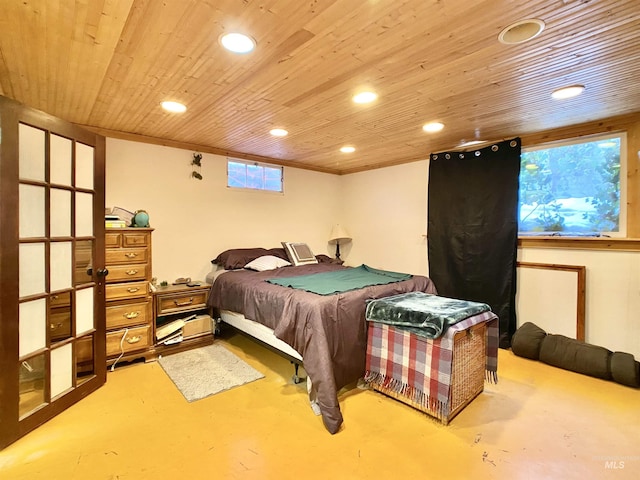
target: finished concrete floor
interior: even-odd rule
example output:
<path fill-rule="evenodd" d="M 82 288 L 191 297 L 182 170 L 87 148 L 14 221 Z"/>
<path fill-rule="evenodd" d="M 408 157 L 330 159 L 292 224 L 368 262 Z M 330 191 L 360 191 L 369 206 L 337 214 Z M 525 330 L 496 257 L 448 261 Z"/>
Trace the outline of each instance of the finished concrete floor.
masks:
<path fill-rule="evenodd" d="M 375 392 L 356 388 L 341 393 L 340 401 L 345 423 L 336 435 L 329 434 L 307 404 L 306 385 L 291 383 L 292 367 L 286 360 L 237 334 L 215 339 L 265 375 L 264 379 L 191 403 L 187 403 L 157 362 L 126 364 L 109 373 L 105 386 L 0 453 L 0 480 L 16 480 L 269 479 L 601 479 L 640 479 L 640 390 L 570 372 L 518 357 L 503 349 L 499 353 L 499 384 L 485 384 L 485 391 L 455 418 L 449 426 L 443 426 L 421 412 Z"/>

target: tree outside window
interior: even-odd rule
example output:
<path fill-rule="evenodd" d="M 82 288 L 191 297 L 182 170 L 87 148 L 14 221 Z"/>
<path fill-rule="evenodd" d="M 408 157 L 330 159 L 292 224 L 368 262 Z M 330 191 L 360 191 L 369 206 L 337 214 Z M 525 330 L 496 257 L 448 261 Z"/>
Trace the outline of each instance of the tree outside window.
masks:
<path fill-rule="evenodd" d="M 524 149 L 521 156 L 520 183 L 519 220 L 519 234 L 601 235 L 620 232 L 621 218 L 621 168 L 620 155 L 623 135 L 612 135 L 579 142 L 566 142 L 552 146 Z"/>

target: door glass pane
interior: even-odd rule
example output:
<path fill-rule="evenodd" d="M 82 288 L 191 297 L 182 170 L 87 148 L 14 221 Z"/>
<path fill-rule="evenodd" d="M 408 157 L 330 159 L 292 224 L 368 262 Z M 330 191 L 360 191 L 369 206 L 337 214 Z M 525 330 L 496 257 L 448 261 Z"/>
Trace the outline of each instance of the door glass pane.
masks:
<path fill-rule="evenodd" d="M 41 130 L 23 124 L 19 124 L 19 175 L 21 179 L 27 179 L 41 181 L 45 181 L 45 132 Z"/>
<path fill-rule="evenodd" d="M 55 293 L 50 296 L 50 314 L 49 318 L 50 338 L 51 343 L 53 343 L 68 339 L 72 336 L 72 320 L 71 297 L 71 291 Z"/>
<path fill-rule="evenodd" d="M 76 385 L 79 385 L 92 377 L 95 374 L 93 357 L 94 357 L 94 339 L 93 335 L 87 335 L 80 338 L 76 343 Z"/>
<path fill-rule="evenodd" d="M 72 287 L 72 242 L 51 242 L 50 247 L 50 291 L 54 291 L 67 289 Z"/>
<path fill-rule="evenodd" d="M 76 291 L 76 336 L 84 333 L 94 328 L 94 288 L 86 288 L 84 289 L 80 289 Z"/>
<path fill-rule="evenodd" d="M 19 373 L 19 416 L 22 417 L 31 412 L 45 403 L 45 356 L 44 353 L 28 359 L 21 362 Z"/>
<path fill-rule="evenodd" d="M 45 243 L 24 243 L 19 245 L 19 293 L 20 297 L 37 294 L 41 294 L 45 292 Z"/>
<path fill-rule="evenodd" d="M 76 167 L 75 184 L 76 188 L 93 189 L 94 167 L 94 148 L 80 143 L 76 143 Z"/>
<path fill-rule="evenodd" d="M 72 387 L 73 360 L 72 351 L 72 344 L 68 343 L 59 348 L 53 349 L 51 351 L 51 363 L 50 367 L 51 377 L 51 399 L 61 394 Z"/>
<path fill-rule="evenodd" d="M 88 269 L 92 267 L 93 240 L 89 240 L 75 241 L 75 256 L 74 279 L 74 286 L 76 286 L 93 281 L 92 275 L 87 273 Z"/>
<path fill-rule="evenodd" d="M 46 299 L 42 298 L 37 300 L 21 303 L 19 307 L 19 356 L 23 357 L 35 351 L 46 347 Z"/>
<path fill-rule="evenodd" d="M 20 238 L 45 237 L 45 187 L 22 184 L 19 187 L 19 232 Z"/>
<path fill-rule="evenodd" d="M 71 186 L 72 145 L 72 141 L 54 134 L 50 134 L 50 183 Z"/>
<path fill-rule="evenodd" d="M 52 188 L 50 191 L 50 237 L 66 237 L 71 236 L 71 216 L 72 212 L 71 203 L 71 192 L 67 190 Z"/>
<path fill-rule="evenodd" d="M 93 195 L 91 194 L 76 192 L 76 223 L 75 221 L 76 230 L 75 235 L 80 237 L 93 235 Z"/>

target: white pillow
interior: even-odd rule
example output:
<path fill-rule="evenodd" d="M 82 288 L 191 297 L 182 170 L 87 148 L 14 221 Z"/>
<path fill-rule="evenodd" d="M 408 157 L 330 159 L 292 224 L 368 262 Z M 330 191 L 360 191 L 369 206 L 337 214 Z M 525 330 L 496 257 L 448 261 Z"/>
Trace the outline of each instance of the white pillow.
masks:
<path fill-rule="evenodd" d="M 258 271 L 262 271 L 271 270 L 282 267 L 291 265 L 291 263 L 283 259 L 270 255 L 265 255 L 267 256 L 262 256 L 246 264 L 244 268 L 253 270 Z"/>

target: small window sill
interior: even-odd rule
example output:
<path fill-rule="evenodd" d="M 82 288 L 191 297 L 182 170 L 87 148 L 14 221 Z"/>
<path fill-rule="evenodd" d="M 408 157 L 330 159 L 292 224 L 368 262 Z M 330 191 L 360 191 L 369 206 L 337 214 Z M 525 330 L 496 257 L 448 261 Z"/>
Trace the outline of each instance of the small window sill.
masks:
<path fill-rule="evenodd" d="M 640 238 L 614 238 L 602 237 L 594 238 L 576 237 L 537 236 L 533 237 L 518 237 L 518 247 L 523 248 L 549 248 L 572 249 L 597 250 L 636 251 L 640 251 Z"/>

